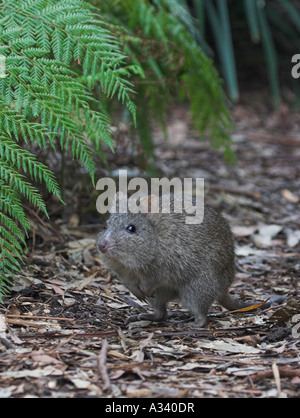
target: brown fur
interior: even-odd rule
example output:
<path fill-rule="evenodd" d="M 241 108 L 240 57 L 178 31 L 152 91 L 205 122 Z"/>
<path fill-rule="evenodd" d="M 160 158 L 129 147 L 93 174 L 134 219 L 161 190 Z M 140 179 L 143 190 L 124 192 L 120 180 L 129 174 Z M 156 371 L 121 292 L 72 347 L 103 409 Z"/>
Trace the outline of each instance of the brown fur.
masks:
<path fill-rule="evenodd" d="M 209 205 L 205 205 L 203 223 L 194 225 L 185 224 L 186 213 L 156 214 L 146 213 L 130 214 L 111 214 L 107 223 L 107 227 L 100 235 L 98 239 L 98 248 L 103 250 L 101 257 L 104 262 L 118 277 L 125 286 L 140 299 L 148 299 L 155 313 L 144 313 L 129 319 L 146 319 L 156 321 L 165 320 L 167 316 L 166 304 L 170 301 L 179 298 L 183 305 L 195 315 L 195 325 L 204 326 L 207 320 L 207 314 L 212 303 L 216 300 L 228 309 L 237 309 L 246 305 L 232 299 L 228 294 L 228 289 L 234 279 L 234 245 L 231 231 L 225 219 L 221 216 Z M 129 232 L 126 228 L 130 225 L 135 226 L 135 232 Z"/>

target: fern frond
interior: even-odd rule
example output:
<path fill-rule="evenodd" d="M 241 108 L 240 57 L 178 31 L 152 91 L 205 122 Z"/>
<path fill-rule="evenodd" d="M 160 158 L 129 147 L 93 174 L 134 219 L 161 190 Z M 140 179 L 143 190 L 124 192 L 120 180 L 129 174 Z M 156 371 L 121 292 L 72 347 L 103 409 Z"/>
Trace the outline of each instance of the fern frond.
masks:
<path fill-rule="evenodd" d="M 55 147 L 54 140 L 55 132 L 51 132 L 43 125 L 39 123 L 28 122 L 24 116 L 20 115 L 14 110 L 5 108 L 5 103 L 0 97 L 0 133 L 5 131 L 8 136 L 18 138 L 19 133 L 27 144 L 30 140 L 33 144 L 37 142 L 39 146 L 45 148 L 49 142 L 55 151 Z"/>
<path fill-rule="evenodd" d="M 23 252 L 23 248 L 20 243 L 18 238 L 17 238 L 20 232 L 15 226 L 14 222 L 9 219 L 11 218 L 6 217 L 2 214 L 1 213 L 0 218 L 1 223 L 6 222 L 8 229 L 4 229 L 6 228 L 2 227 L 2 238 L 7 240 L 6 241 L 6 242 L 11 244 L 13 249 L 17 252 L 16 253 L 21 255 Z M 14 230 L 14 234 L 11 233 L 9 229 L 13 230 Z M 23 240 L 22 244 L 24 245 L 25 241 Z"/>
<path fill-rule="evenodd" d="M 94 8 L 83 0 L 5 0 L 0 3 L 0 54 L 6 57 L 6 77 L 0 77 L 0 226 L 0 295 L 8 273 L 18 269 L 24 242 L 24 235 L 30 227 L 20 200 L 24 198 L 47 215 L 46 207 L 41 195 L 32 182 L 44 183 L 48 191 L 60 197 L 59 187 L 52 172 L 29 151 L 23 148 L 23 144 L 37 144 L 41 147 L 57 149 L 57 140 L 62 150 L 70 150 L 74 159 L 79 160 L 93 179 L 95 168 L 92 149 L 88 143 L 89 139 L 97 151 L 101 149 L 100 142 L 104 140 L 112 149 L 111 121 L 91 93 L 92 88 L 97 82 L 102 91 L 102 96 L 108 100 L 114 97 L 126 105 L 135 121 L 136 108 L 132 98 L 135 93 L 132 84 L 128 82 L 127 75 L 122 69 L 125 65 L 125 56 L 121 49 L 121 41 L 111 32 L 109 24 L 95 12 Z"/>
<path fill-rule="evenodd" d="M 229 155 L 231 146 L 229 131 L 232 126 L 220 77 L 219 77 L 211 59 L 209 59 L 195 40 L 195 28 L 185 7 L 186 2 L 175 0 L 145 0 L 141 1 L 129 0 L 113 0 L 100 3 L 101 10 L 109 16 L 115 24 L 114 29 L 125 43 L 123 49 L 130 58 L 130 63 L 142 67 L 143 72 L 132 78 L 138 87 L 138 97 L 147 98 L 147 116 L 143 115 L 144 120 L 148 117 L 147 125 L 141 121 L 137 125 L 139 132 L 140 139 L 146 149 L 151 149 L 151 137 L 148 133 L 145 137 L 145 129 L 149 128 L 149 120 L 164 122 L 168 104 L 175 100 L 188 100 L 191 105 L 192 120 L 199 132 L 201 137 L 207 136 L 212 145 L 225 148 L 225 152 Z"/>
<path fill-rule="evenodd" d="M 46 185 L 49 192 L 52 193 L 60 198 L 60 194 L 59 187 L 53 173 L 42 163 L 37 161 L 36 157 L 30 152 L 26 150 L 19 147 L 14 141 L 2 134 L 0 137 L 0 159 L 5 160 L 18 169 L 19 173 L 22 169 L 25 174 L 28 172 L 31 178 L 42 183 L 44 181 Z"/>
<path fill-rule="evenodd" d="M 38 190 L 35 188 L 27 181 L 25 176 L 21 174 L 14 168 L 4 160 L 5 159 L 0 158 L 0 178 L 4 180 L 11 188 L 15 188 L 17 192 L 24 196 L 30 203 L 37 207 L 48 216 L 45 204 Z"/>

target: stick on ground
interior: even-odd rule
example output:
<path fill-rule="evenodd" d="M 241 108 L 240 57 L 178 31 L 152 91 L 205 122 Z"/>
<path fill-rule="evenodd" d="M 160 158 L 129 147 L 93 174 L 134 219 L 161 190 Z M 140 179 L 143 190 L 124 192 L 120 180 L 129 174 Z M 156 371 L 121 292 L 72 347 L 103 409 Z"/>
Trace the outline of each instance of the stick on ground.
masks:
<path fill-rule="evenodd" d="M 109 391 L 111 391 L 111 385 L 107 370 L 106 360 L 107 358 L 107 352 L 109 347 L 108 343 L 106 339 L 104 339 L 102 345 L 101 351 L 98 357 L 98 367 L 99 373 L 102 379 L 104 384 L 102 389 L 104 392 Z"/>

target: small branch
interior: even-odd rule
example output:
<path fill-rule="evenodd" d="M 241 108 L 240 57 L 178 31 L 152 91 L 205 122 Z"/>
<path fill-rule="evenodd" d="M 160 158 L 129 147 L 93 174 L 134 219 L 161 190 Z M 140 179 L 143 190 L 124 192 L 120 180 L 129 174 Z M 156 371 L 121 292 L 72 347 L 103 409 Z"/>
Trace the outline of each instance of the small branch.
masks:
<path fill-rule="evenodd" d="M 299 377 L 300 375 L 300 369 L 278 368 L 280 376 L 281 377 Z M 263 371 L 251 376 L 251 377 L 253 381 L 257 381 L 263 379 L 270 378 L 274 378 L 274 374 L 273 370 L 265 370 L 267 371 Z"/>
<path fill-rule="evenodd" d="M 15 319 L 13 318 L 19 319 L 17 318 L 24 319 L 30 319 L 28 320 L 34 319 L 43 320 L 62 321 L 68 321 L 73 322 L 76 320 L 73 318 L 55 317 L 45 316 L 24 315 L 19 315 L 7 314 L 5 317 Z"/>
<path fill-rule="evenodd" d="M 19 337 L 22 337 L 22 339 L 29 338 L 27 339 L 34 338 L 40 338 L 45 339 L 49 338 L 51 339 L 55 338 L 62 339 L 71 336 L 75 339 L 93 338 L 97 337 L 98 338 L 110 337 L 119 335 L 117 331 L 110 331 L 104 332 L 106 331 L 84 332 L 85 333 L 76 331 L 68 330 L 67 333 L 61 331 L 59 332 L 54 331 L 44 332 L 43 333 L 39 332 L 28 332 L 23 334 L 23 333 L 18 334 Z"/>
<path fill-rule="evenodd" d="M 102 345 L 101 351 L 98 357 L 98 367 L 99 373 L 102 379 L 104 384 L 102 389 L 104 392 L 109 391 L 111 391 L 111 385 L 107 370 L 106 359 L 107 361 L 107 352 L 109 347 L 108 343 L 106 339 L 104 339 Z"/>

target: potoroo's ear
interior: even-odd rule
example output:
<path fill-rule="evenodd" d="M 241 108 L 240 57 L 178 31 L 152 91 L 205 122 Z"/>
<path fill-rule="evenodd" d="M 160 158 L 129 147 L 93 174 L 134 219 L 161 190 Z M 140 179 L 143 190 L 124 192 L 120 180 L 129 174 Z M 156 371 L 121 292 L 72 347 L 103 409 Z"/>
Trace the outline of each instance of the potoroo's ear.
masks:
<path fill-rule="evenodd" d="M 140 204 L 141 212 L 146 213 L 155 214 L 159 213 L 159 199 L 156 195 L 152 194 L 151 195 L 141 198 Z"/>

